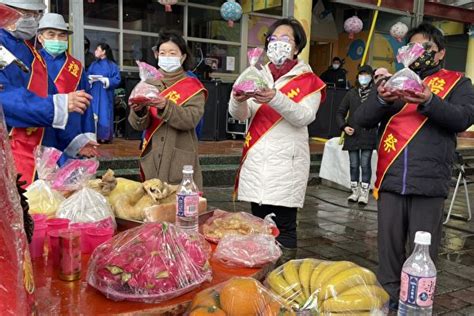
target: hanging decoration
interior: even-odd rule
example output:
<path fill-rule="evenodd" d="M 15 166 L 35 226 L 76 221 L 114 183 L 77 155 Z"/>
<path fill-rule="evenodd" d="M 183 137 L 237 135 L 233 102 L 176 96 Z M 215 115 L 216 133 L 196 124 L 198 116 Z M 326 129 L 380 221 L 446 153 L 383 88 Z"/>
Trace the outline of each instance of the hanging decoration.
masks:
<path fill-rule="evenodd" d="M 349 39 L 353 39 L 355 34 L 356 34 L 362 31 L 363 27 L 363 23 L 361 19 L 357 16 L 353 16 L 349 18 L 344 22 L 344 29 L 348 34 L 349 32 Z"/>
<path fill-rule="evenodd" d="M 237 21 L 241 18 L 242 14 L 242 8 L 239 3 L 235 2 L 235 0 L 228 0 L 221 6 L 220 11 L 222 18 L 228 22 L 228 27 L 233 27 L 235 21 Z"/>
<path fill-rule="evenodd" d="M 408 31 L 408 27 L 405 23 L 401 22 L 397 22 L 390 28 L 390 32 L 391 36 L 395 38 L 398 42 L 402 42 Z"/>
<path fill-rule="evenodd" d="M 159 3 L 165 6 L 165 12 L 172 12 L 172 5 L 174 5 L 179 1 L 177 0 L 158 0 Z"/>

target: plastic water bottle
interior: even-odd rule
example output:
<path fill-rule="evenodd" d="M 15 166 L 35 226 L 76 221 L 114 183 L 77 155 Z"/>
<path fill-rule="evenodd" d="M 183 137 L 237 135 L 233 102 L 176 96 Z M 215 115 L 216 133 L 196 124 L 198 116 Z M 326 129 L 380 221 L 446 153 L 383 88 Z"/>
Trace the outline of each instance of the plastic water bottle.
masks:
<path fill-rule="evenodd" d="M 429 254 L 429 247 L 431 243 L 431 235 L 429 232 L 417 231 L 415 237 L 415 248 L 412 254 L 405 262 L 402 269 L 400 294 L 398 315 L 408 316 L 413 315 L 419 316 L 432 315 L 433 298 L 435 289 L 437 272 L 434 264 Z"/>
<path fill-rule="evenodd" d="M 190 164 L 183 167 L 183 177 L 176 194 L 176 225 L 185 231 L 190 234 L 198 234 L 198 218 L 199 196 L 199 191 L 193 180 L 193 168 Z"/>

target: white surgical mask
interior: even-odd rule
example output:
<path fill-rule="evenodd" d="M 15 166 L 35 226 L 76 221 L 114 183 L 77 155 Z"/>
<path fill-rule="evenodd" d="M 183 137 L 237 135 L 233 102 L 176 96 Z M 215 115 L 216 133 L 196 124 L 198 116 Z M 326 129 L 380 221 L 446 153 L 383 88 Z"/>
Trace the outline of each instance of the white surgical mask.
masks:
<path fill-rule="evenodd" d="M 37 31 L 38 27 L 38 22 L 36 18 L 34 17 L 28 17 L 26 18 L 22 17 L 16 22 L 15 26 L 15 30 L 10 32 L 12 35 L 19 39 L 24 40 L 28 40 L 32 39 L 35 35 Z"/>
<path fill-rule="evenodd" d="M 366 86 L 371 82 L 372 78 L 371 76 L 365 75 L 359 75 L 358 78 L 358 80 L 361 85 L 362 86 Z"/>
<path fill-rule="evenodd" d="M 159 56 L 158 60 L 158 64 L 159 68 L 166 72 L 174 72 L 181 68 L 181 58 L 179 57 L 169 56 L 171 57 L 163 56 Z"/>
<path fill-rule="evenodd" d="M 281 66 L 286 60 L 290 58 L 292 48 L 291 44 L 283 41 L 273 41 L 268 44 L 267 51 L 267 56 L 271 62 L 277 66 Z"/>
<path fill-rule="evenodd" d="M 336 69 L 340 68 L 340 64 L 335 63 L 333 64 L 332 65 L 333 69 L 338 70 Z"/>

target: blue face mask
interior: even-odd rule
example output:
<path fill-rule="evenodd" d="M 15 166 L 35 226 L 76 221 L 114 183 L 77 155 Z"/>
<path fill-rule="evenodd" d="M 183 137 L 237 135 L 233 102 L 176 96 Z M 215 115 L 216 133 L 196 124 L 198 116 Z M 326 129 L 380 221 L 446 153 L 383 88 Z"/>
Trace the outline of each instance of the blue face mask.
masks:
<path fill-rule="evenodd" d="M 371 82 L 372 78 L 371 76 L 367 75 L 359 75 L 358 78 L 358 80 L 361 86 L 366 86 Z"/>
<path fill-rule="evenodd" d="M 65 52 L 68 48 L 68 41 L 52 40 L 45 39 L 43 45 L 44 49 L 50 54 L 53 56 L 57 56 Z"/>

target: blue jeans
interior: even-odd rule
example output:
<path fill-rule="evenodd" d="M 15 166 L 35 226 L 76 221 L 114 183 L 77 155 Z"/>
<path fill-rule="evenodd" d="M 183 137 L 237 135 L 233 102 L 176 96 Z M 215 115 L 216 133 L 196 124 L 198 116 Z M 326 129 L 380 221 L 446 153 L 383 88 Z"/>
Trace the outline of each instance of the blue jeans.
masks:
<path fill-rule="evenodd" d="M 371 166 L 371 159 L 373 150 L 355 150 L 353 151 L 349 151 L 350 168 L 350 172 L 351 182 L 359 182 L 360 178 L 360 168 L 362 171 L 362 183 L 370 183 L 372 173 Z"/>

